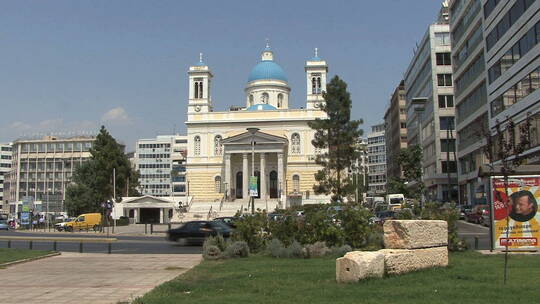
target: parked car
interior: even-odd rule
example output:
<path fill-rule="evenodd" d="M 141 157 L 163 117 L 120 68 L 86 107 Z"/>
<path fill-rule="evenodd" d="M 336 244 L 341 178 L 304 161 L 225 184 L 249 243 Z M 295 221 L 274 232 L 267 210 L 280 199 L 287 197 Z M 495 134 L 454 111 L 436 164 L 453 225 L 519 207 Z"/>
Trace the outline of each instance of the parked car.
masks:
<path fill-rule="evenodd" d="M 9 228 L 8 220 L 6 219 L 0 219 L 0 230 L 9 230 L 10 226 Z"/>
<path fill-rule="evenodd" d="M 99 213 L 89 213 L 85 214 L 82 214 L 72 221 L 64 223 L 63 229 L 66 231 L 82 230 L 86 230 L 93 229 L 94 231 L 98 231 L 101 225 L 102 215 Z"/>
<path fill-rule="evenodd" d="M 214 221 L 221 222 L 225 224 L 234 229 L 236 226 L 235 221 L 236 223 L 237 218 L 233 217 L 218 217 L 214 219 Z"/>
<path fill-rule="evenodd" d="M 396 217 L 396 213 L 395 211 L 385 210 L 387 211 L 382 211 L 376 212 L 374 217 L 370 218 L 370 222 L 373 223 L 382 225 L 383 223 L 384 225 L 384 221 L 391 219 L 395 219 Z"/>
<path fill-rule="evenodd" d="M 472 223 L 481 224 L 483 220 L 483 215 L 487 213 L 489 209 L 489 205 L 478 205 L 474 206 L 469 214 L 467 214 L 467 221 Z"/>
<path fill-rule="evenodd" d="M 187 244 L 198 243 L 202 244 L 207 237 L 212 236 L 216 236 L 220 234 L 225 238 L 229 238 L 232 233 L 232 228 L 220 221 L 192 221 L 186 223 L 180 227 L 168 230 L 166 238 L 170 241 L 177 242 L 179 241 Z"/>

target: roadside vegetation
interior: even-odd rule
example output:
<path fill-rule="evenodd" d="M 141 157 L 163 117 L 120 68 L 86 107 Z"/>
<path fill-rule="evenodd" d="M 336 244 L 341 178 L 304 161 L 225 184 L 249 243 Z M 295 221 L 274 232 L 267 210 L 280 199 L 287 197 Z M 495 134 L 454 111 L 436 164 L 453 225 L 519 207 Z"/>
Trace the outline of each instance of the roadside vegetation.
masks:
<path fill-rule="evenodd" d="M 25 259 L 38 257 L 46 255 L 52 253 L 52 251 L 30 250 L 20 249 L 0 248 L 0 264 L 2 264 L 16 261 Z"/>
<path fill-rule="evenodd" d="M 134 302 L 139 304 L 166 303 L 305 303 L 315 304 L 322 303 L 458 303 L 537 303 L 537 280 L 540 276 L 540 256 L 512 256 L 515 261 L 509 269 L 510 277 L 516 278 L 503 286 L 503 279 L 501 275 L 503 260 L 497 256 L 487 256 L 473 252 L 451 253 L 449 268 L 435 268 L 383 279 L 369 280 L 351 284 L 338 284 L 335 280 L 335 259 L 330 257 L 307 259 L 276 259 L 260 255 L 252 256 L 246 259 L 233 259 L 222 261 L 204 261 L 193 269 L 173 280 L 159 286 Z"/>

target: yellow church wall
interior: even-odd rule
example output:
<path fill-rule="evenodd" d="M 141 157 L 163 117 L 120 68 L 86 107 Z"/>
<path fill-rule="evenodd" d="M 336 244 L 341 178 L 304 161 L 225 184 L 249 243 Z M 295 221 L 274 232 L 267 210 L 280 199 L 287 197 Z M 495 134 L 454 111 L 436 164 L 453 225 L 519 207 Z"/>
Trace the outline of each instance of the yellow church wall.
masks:
<path fill-rule="evenodd" d="M 212 201 L 223 198 L 223 193 L 217 192 L 215 185 L 215 176 L 221 176 L 221 167 L 210 167 L 208 168 L 188 169 L 187 180 L 189 183 L 189 195 L 194 197 L 195 202 L 207 201 Z M 223 183 L 223 176 L 222 181 Z"/>
<path fill-rule="evenodd" d="M 293 192 L 293 175 L 299 175 L 300 177 L 299 191 L 304 193 L 308 190 L 313 195 L 313 185 L 316 184 L 315 175 L 320 168 L 317 166 L 293 166 L 289 165 L 287 168 L 286 178 L 287 182 L 287 194 Z"/>

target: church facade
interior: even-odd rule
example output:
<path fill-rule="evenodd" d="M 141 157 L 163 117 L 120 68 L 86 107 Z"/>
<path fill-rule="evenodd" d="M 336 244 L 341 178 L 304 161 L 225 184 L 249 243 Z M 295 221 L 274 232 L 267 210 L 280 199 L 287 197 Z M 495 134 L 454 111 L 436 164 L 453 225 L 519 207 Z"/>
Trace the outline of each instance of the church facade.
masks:
<path fill-rule="evenodd" d="M 311 202 L 323 202 L 327 197 L 314 195 L 315 173 L 322 168 L 314 162 L 319 151 L 311 144 L 315 131 L 309 127 L 308 122 L 326 118 L 326 114 L 319 109 L 324 100 L 321 93 L 326 90 L 326 80 L 328 69 L 326 61 L 318 57 L 316 51 L 314 57 L 306 61 L 306 106 L 299 109 L 289 109 L 289 94 L 291 90 L 284 70 L 274 61 L 274 54 L 268 45 L 262 52 L 260 61 L 250 72 L 245 89 L 245 107 L 223 111 L 213 111 L 211 89 L 213 75 L 209 67 L 200 59 L 199 63 L 189 68 L 189 92 L 187 128 L 188 148 L 186 175 L 188 187 L 188 195 L 193 197 L 194 202 L 209 202 L 223 199 L 225 201 L 249 201 L 248 185 L 250 176 L 257 176 L 257 199 L 274 200 L 283 207 Z"/>

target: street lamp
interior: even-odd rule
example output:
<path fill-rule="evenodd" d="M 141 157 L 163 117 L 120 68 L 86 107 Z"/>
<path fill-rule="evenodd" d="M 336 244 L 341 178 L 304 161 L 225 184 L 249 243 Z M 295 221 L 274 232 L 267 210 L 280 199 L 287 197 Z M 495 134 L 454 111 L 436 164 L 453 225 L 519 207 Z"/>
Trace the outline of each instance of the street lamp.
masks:
<path fill-rule="evenodd" d="M 251 177 L 254 177 L 255 175 L 255 169 L 254 156 L 254 152 L 255 140 L 254 142 L 255 133 L 256 133 L 260 130 L 259 128 L 251 127 L 252 128 L 247 128 L 247 131 L 253 136 L 251 136 L 252 156 L 252 164 Z M 250 198 L 252 205 L 252 213 L 253 215 L 255 210 L 254 206 L 254 202 L 255 198 L 250 192 Z M 248 184 L 248 193 L 249 191 L 249 182 Z"/>

